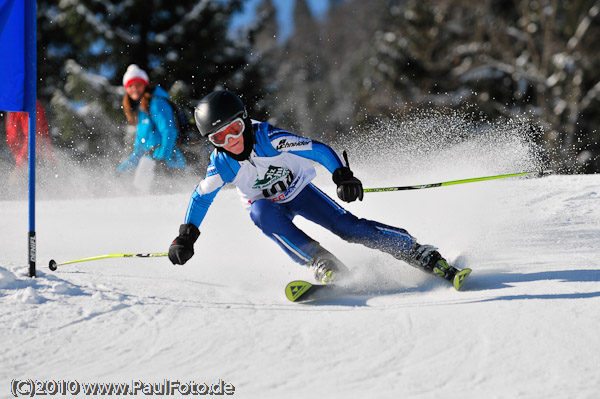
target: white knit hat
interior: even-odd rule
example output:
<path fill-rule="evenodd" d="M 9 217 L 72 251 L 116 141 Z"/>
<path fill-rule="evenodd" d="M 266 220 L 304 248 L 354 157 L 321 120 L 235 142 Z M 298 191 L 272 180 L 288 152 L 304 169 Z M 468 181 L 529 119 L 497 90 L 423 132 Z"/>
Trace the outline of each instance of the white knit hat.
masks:
<path fill-rule="evenodd" d="M 123 85 L 126 89 L 131 83 L 139 82 L 149 86 L 149 79 L 147 73 L 135 64 L 130 64 L 127 70 L 123 77 Z"/>

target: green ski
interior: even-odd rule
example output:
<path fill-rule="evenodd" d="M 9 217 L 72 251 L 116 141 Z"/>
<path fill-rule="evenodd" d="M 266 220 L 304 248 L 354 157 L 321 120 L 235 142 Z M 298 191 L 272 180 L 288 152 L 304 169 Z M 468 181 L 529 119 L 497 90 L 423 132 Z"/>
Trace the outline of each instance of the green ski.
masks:
<path fill-rule="evenodd" d="M 285 289 L 285 294 L 288 300 L 298 303 L 303 302 L 309 302 L 331 298 L 342 295 L 361 292 L 355 288 L 333 285 L 316 284 L 301 280 L 297 280 L 288 283 Z M 458 291 L 462 288 L 472 271 L 470 268 L 458 269 L 451 279 L 452 286 Z"/>
<path fill-rule="evenodd" d="M 328 298 L 347 292 L 343 287 L 333 285 L 315 284 L 300 280 L 290 282 L 286 287 L 285 290 L 286 297 L 293 302 L 305 302 Z"/>
<path fill-rule="evenodd" d="M 455 274 L 453 278 L 453 285 L 456 290 L 460 290 L 472 271 L 471 269 L 467 268 L 459 270 L 455 273 Z"/>

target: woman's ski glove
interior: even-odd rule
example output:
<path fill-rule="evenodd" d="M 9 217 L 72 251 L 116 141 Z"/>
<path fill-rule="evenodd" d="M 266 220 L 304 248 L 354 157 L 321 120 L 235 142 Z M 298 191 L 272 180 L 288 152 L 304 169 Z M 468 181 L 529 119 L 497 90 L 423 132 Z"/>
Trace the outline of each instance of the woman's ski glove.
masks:
<path fill-rule="evenodd" d="M 352 202 L 358 199 L 362 201 L 364 193 L 361 181 L 352 175 L 353 173 L 348 166 L 338 168 L 333 173 L 332 178 L 337 187 L 337 196 L 343 201 L 348 202 Z M 349 164 L 346 152 L 344 150 L 343 155 L 347 165 Z"/>
<path fill-rule="evenodd" d="M 166 161 L 168 157 L 165 150 L 165 147 L 161 145 L 154 149 L 152 156 L 155 159 L 161 161 Z"/>
<path fill-rule="evenodd" d="M 168 255 L 169 259 L 174 265 L 177 264 L 183 265 L 193 256 L 194 252 L 193 246 L 200 234 L 200 232 L 194 224 L 188 223 L 186 224 L 182 224 L 179 229 L 179 236 L 175 238 L 169 248 Z"/>

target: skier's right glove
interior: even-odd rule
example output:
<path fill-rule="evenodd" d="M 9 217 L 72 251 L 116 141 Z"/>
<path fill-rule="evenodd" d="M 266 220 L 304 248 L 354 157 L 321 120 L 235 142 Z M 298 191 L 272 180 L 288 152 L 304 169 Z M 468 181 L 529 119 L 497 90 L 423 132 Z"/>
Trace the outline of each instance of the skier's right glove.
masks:
<path fill-rule="evenodd" d="M 334 182 L 337 186 L 337 194 L 340 199 L 345 202 L 352 202 L 357 199 L 362 201 L 364 192 L 361 181 L 354 176 L 352 171 L 350 170 L 348 158 L 346 151 L 343 151 L 343 156 L 347 166 L 343 166 L 339 167 L 333 172 L 332 177 Z"/>
<path fill-rule="evenodd" d="M 334 182 L 337 186 L 337 195 L 342 201 L 349 202 L 355 201 L 358 198 L 361 202 L 363 198 L 363 188 L 360 180 L 353 176 L 353 172 L 347 167 L 339 167 L 334 172 L 332 177 Z"/>
<path fill-rule="evenodd" d="M 175 238 L 169 248 L 168 255 L 169 259 L 174 265 L 176 264 L 183 265 L 193 256 L 194 252 L 193 246 L 200 234 L 199 229 L 194 224 L 188 223 L 186 224 L 182 224 L 179 229 L 179 236 Z"/>

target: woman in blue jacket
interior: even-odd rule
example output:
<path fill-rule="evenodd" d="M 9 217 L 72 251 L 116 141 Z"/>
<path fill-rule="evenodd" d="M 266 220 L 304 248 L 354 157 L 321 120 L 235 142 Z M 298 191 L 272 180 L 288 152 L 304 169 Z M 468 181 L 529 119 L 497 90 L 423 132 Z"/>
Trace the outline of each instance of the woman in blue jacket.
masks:
<path fill-rule="evenodd" d="M 183 169 L 187 166 L 181 151 L 175 148 L 178 132 L 174 113 L 169 101 L 169 96 L 163 89 L 158 86 L 152 89 L 149 84 L 148 74 L 133 63 L 128 67 L 123 79 L 126 94 L 123 99 L 123 109 L 129 124 L 136 127 L 136 135 L 133 152 L 118 168 L 118 172 L 126 172 L 136 168 L 144 156 L 161 163 L 168 168 L 177 169 Z"/>

